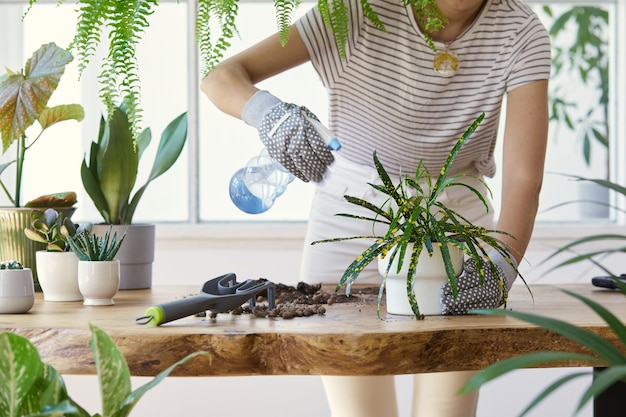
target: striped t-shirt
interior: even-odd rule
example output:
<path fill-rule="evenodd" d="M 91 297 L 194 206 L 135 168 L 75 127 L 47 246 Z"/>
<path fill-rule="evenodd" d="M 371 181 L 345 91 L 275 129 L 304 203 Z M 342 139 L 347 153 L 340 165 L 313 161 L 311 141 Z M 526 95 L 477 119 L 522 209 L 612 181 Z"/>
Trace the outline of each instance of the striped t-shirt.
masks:
<path fill-rule="evenodd" d="M 458 55 L 460 67 L 452 78 L 439 77 L 433 70 L 434 53 L 427 45 L 410 8 L 402 5 L 401 0 L 369 0 L 387 30 L 378 30 L 364 16 L 358 0 L 347 0 L 350 20 L 346 57 L 342 59 L 332 33 L 325 25 L 317 8 L 313 8 L 295 23 L 308 50 L 312 63 L 329 92 L 329 126 L 342 143 L 342 156 L 358 164 L 373 165 L 372 156 L 374 149 L 389 173 L 412 173 L 421 158 L 433 177 L 437 175 L 453 145 L 482 111 L 486 117 L 457 157 L 452 172 L 469 171 L 488 176 L 494 176 L 495 166 L 493 156 L 503 95 L 522 84 L 550 78 L 551 60 L 549 35 L 532 10 L 520 0 L 488 0 L 473 24 L 460 36 L 449 45 L 449 50 Z M 446 48 L 443 43 L 435 42 L 438 50 Z"/>

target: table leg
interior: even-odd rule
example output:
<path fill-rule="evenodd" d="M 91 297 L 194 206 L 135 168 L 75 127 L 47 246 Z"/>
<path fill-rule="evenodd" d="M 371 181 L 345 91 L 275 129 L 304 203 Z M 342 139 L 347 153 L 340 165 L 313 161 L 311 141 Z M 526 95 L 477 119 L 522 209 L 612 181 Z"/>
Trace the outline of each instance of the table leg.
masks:
<path fill-rule="evenodd" d="M 621 381 L 614 384 L 594 399 L 593 412 L 593 417 L 623 417 L 626 413 L 626 383 Z M 593 368 L 593 376 L 595 380 L 595 377 L 606 368 Z"/>

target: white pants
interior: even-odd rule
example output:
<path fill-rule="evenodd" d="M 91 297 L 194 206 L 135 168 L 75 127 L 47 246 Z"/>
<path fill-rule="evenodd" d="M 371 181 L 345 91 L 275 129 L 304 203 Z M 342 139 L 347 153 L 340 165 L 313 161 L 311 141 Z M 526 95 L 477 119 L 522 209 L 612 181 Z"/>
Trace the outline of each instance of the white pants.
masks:
<path fill-rule="evenodd" d="M 363 214 L 371 216 L 371 212 L 346 202 L 343 195 L 350 195 L 372 201 L 383 201 L 388 197 L 376 191 L 366 183 L 380 183 L 375 168 L 354 164 L 337 155 L 335 160 L 323 182 L 319 184 L 312 206 L 304 248 L 300 279 L 312 283 L 336 284 L 349 264 L 371 244 L 368 240 L 360 239 L 311 245 L 313 241 L 331 238 L 365 235 L 372 235 L 372 223 L 334 215 L 338 213 Z M 322 377 L 332 417 L 394 417 L 398 415 L 393 375 L 385 376 L 354 377 L 348 376 L 326 376 Z M 456 395 L 457 391 L 474 372 L 445 372 L 439 373 L 414 375 L 412 417 L 474 417 L 478 393 L 467 394 L 461 397 Z M 493 227 L 493 210 L 486 211 L 482 202 L 466 187 L 457 186 L 447 189 L 442 194 L 440 200 L 459 212 L 473 223 L 489 227 Z M 380 276 L 375 261 L 361 272 L 357 283 L 380 284 Z M 462 180 L 487 195 L 485 186 L 480 182 L 469 177 Z"/>

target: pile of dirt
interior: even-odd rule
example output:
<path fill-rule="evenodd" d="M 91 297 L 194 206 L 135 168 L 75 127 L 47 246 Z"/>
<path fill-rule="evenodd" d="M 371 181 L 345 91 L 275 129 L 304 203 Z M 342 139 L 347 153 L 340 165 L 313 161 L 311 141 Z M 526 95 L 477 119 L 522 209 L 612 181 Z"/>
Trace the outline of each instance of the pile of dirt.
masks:
<path fill-rule="evenodd" d="M 342 291 L 336 292 L 331 288 L 330 290 L 323 288 L 322 284 L 310 284 L 301 281 L 295 286 L 280 284 L 275 284 L 275 307 L 270 310 L 267 291 L 260 293 L 253 309 L 247 303 L 229 313 L 234 315 L 251 314 L 261 318 L 267 317 L 274 318 L 292 319 L 298 317 L 307 317 L 315 315 L 325 315 L 327 305 L 338 303 L 359 303 L 362 297 L 370 296 L 378 293 L 378 288 L 370 288 L 360 289 L 358 294 L 351 293 L 349 297 Z M 261 278 L 257 282 L 262 283 L 269 280 Z M 217 314 L 211 313 L 210 318 L 215 318 Z"/>

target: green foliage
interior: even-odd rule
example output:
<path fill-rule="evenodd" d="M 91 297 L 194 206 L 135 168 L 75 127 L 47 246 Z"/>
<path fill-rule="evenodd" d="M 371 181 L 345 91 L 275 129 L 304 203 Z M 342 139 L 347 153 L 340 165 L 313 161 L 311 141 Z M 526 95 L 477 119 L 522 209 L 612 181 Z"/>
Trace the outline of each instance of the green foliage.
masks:
<path fill-rule="evenodd" d="M 59 122 L 69 120 L 81 121 L 84 117 L 83 107 L 77 104 L 61 105 L 50 108 L 46 107 L 48 102 L 58 85 L 67 65 L 73 60 L 72 54 L 52 43 L 41 45 L 27 61 L 24 68 L 20 71 L 16 72 L 8 70 L 6 75 L 0 77 L 0 136 L 2 140 L 2 153 L 6 152 L 12 144 L 16 143 L 16 159 L 6 163 L 0 164 L 0 174 L 10 166 L 16 164 L 15 186 L 14 193 L 10 192 L 6 184 L 0 180 L 0 186 L 15 207 L 21 207 L 21 189 L 26 151 L 36 143 L 46 129 Z M 26 132 L 36 121 L 40 126 L 40 131 L 34 139 L 28 141 Z"/>
<path fill-rule="evenodd" d="M 21 263 L 17 261 L 13 260 L 7 260 L 9 261 L 4 261 L 0 262 L 0 269 L 3 270 L 23 269 L 23 267 Z"/>
<path fill-rule="evenodd" d="M 196 38 L 199 46 L 199 50 L 201 58 L 201 76 L 203 77 L 222 59 L 225 52 L 230 46 L 230 41 L 237 33 L 235 18 L 238 12 L 238 0 L 199 0 L 196 16 Z M 215 21 L 219 27 L 220 31 L 216 38 L 211 28 L 213 21 Z M 287 2 L 291 0 L 283 0 Z"/>
<path fill-rule="evenodd" d="M 150 174 L 146 183 L 131 196 L 134 188 L 141 156 L 151 142 L 152 136 L 150 128 L 145 129 L 139 136 L 138 141 L 133 141 L 126 106 L 117 107 L 109 119 L 101 118 L 98 141 L 91 144 L 89 162 L 85 159 L 81 167 L 81 178 L 86 191 L 107 224 L 131 224 L 134 213 L 139 202 L 150 182 L 169 170 L 181 153 L 187 139 L 187 113 L 183 113 L 170 122 L 162 133 Z"/>
<path fill-rule="evenodd" d="M 623 352 L 626 347 L 626 327 L 620 320 L 604 307 L 594 301 L 573 292 L 563 290 L 569 295 L 577 299 L 593 310 L 607 325 L 618 338 L 621 344 L 621 348 L 590 331 L 563 321 L 531 314 L 504 310 L 478 310 L 474 313 L 489 315 L 507 316 L 518 319 L 541 327 L 563 336 L 581 345 L 591 352 L 590 354 L 581 354 L 569 352 L 539 352 L 517 356 L 498 362 L 479 372 L 466 383 L 460 392 L 465 393 L 476 389 L 490 381 L 512 371 L 524 368 L 567 361 L 584 361 L 596 367 L 606 368 L 599 378 L 595 378 L 579 400 L 575 412 L 580 411 L 591 399 L 600 394 L 615 382 L 626 381 L 626 356 Z M 562 377 L 547 387 L 521 412 L 520 417 L 525 416 L 542 401 L 558 388 L 577 378 L 588 376 L 591 372 L 577 372 Z M 626 296 L 626 285 L 615 279 L 622 293 Z"/>
<path fill-rule="evenodd" d="M 83 225 L 75 225 L 71 219 L 51 208 L 44 211 L 36 210 L 31 211 L 31 227 L 24 230 L 26 237 L 33 241 L 46 244 L 46 251 L 55 252 L 60 252 L 69 251 L 68 236 L 72 237 L 84 230 L 91 230 L 91 224 L 87 223 Z"/>
<path fill-rule="evenodd" d="M 556 87 L 550 95 L 551 121 L 562 122 L 567 129 L 577 132 L 584 160 L 589 165 L 591 160 L 592 144 L 596 142 L 605 148 L 609 145 L 608 136 L 609 68 L 607 30 L 609 22 L 609 12 L 601 7 L 589 6 L 575 6 L 568 9 L 556 18 L 550 29 L 550 34 L 553 40 L 553 73 L 557 75 L 564 73 L 568 75 L 565 84 L 554 83 Z M 574 76 L 583 83 L 593 85 L 600 94 L 599 101 L 595 103 L 589 101 L 577 102 L 568 100 L 565 95 Z M 547 6 L 543 9 L 549 16 L 553 16 L 552 10 Z M 574 115 L 580 111 L 584 112 L 582 118 Z M 575 37 L 571 37 L 571 28 L 575 28 Z"/>
<path fill-rule="evenodd" d="M 374 151 L 374 162 L 382 184 L 368 184 L 377 192 L 389 196 L 381 206 L 357 197 L 343 196 L 350 203 L 364 208 L 374 213 L 372 217 L 341 213 L 336 215 L 371 222 L 373 226 L 382 224 L 386 230 L 384 235 L 359 236 L 327 239 L 311 243 L 314 244 L 356 239 L 373 239 L 374 243 L 358 256 L 347 268 L 337 286 L 337 290 L 345 285 L 347 294 L 364 268 L 379 257 L 390 256 L 389 269 L 397 256 L 398 273 L 401 270 L 408 245 L 413 244 L 409 264 L 407 280 L 407 297 L 417 319 L 421 317 L 413 288 L 413 283 L 420 253 L 425 249 L 432 257 L 434 244 L 439 247 L 454 297 L 458 295 L 458 284 L 448 247 L 456 247 L 477 262 L 481 283 L 484 278 L 484 268 L 496 269 L 486 253 L 487 245 L 496 250 L 512 265 L 509 249 L 505 243 L 493 236 L 495 234 L 509 235 L 503 231 L 486 229 L 472 224 L 467 219 L 438 200 L 439 195 L 447 188 L 457 186 L 466 187 L 482 202 L 488 211 L 488 206 L 480 191 L 469 185 L 459 181 L 466 174 L 448 176 L 449 169 L 459 151 L 484 118 L 482 113 L 459 139 L 451 151 L 435 182 L 425 166 L 420 162 L 413 177 L 409 175 L 402 175 L 397 184 L 393 183 Z M 386 277 L 386 273 L 381 284 L 378 299 L 378 307 L 380 308 Z"/>
<path fill-rule="evenodd" d="M 66 416 L 90 417 L 89 413 L 72 400 L 68 393 L 62 377 L 52 366 L 43 362 L 35 346 L 25 337 L 9 332 L 1 332 L 0 337 L 0 393 L 0 415 L 7 417 Z M 95 325 L 90 324 L 91 336 L 90 347 L 93 354 L 100 386 L 100 395 L 102 399 L 102 413 L 92 416 L 113 417 L 127 417 L 146 392 L 156 386 L 172 372 L 175 368 L 200 355 L 209 355 L 205 352 L 193 353 L 172 365 L 147 383 L 131 392 L 130 372 L 126 361 L 119 349 L 107 333 Z"/>
<path fill-rule="evenodd" d="M 84 230 L 72 236 L 67 235 L 67 242 L 74 253 L 78 256 L 79 260 L 86 261 L 109 261 L 113 260 L 125 238 L 126 232 L 117 240 L 117 232 L 111 236 L 112 227 L 109 227 L 104 236 L 100 236 L 95 234 L 89 230 Z"/>
<path fill-rule="evenodd" d="M 589 331 L 560 320 L 520 312 L 501 310 L 479 310 L 474 313 L 489 315 L 509 316 L 539 326 L 574 341 L 587 349 L 591 354 L 577 354 L 569 352 L 539 352 L 513 357 L 494 364 L 476 374 L 463 388 L 461 392 L 468 392 L 476 389 L 488 382 L 515 370 L 546 364 L 552 364 L 567 360 L 586 361 L 596 367 L 605 368 L 583 394 L 577 405 L 576 412 L 580 411 L 589 400 L 599 395 L 613 384 L 620 381 L 626 382 L 626 340 L 626 326 L 607 309 L 590 299 L 569 291 L 563 291 L 582 302 L 600 317 L 619 340 L 618 346 Z M 598 261 L 597 258 L 617 253 L 626 254 L 626 246 L 618 247 L 616 241 L 626 242 L 626 236 L 618 234 L 598 234 L 577 239 L 561 247 L 549 256 L 546 261 L 564 253 L 571 252 L 583 244 L 606 242 L 609 246 L 604 249 L 575 255 L 568 259 L 557 264 L 553 269 L 588 260 L 601 268 L 612 277 L 621 293 L 626 297 L 626 285 Z M 520 416 L 525 416 L 558 388 L 579 377 L 588 376 L 589 371 L 565 375 L 544 389 L 523 411 Z M 603 179 L 588 179 L 576 176 L 570 176 L 577 181 L 590 181 L 610 189 L 626 197 L 626 187 Z M 623 208 L 615 207 L 624 212 Z"/>

